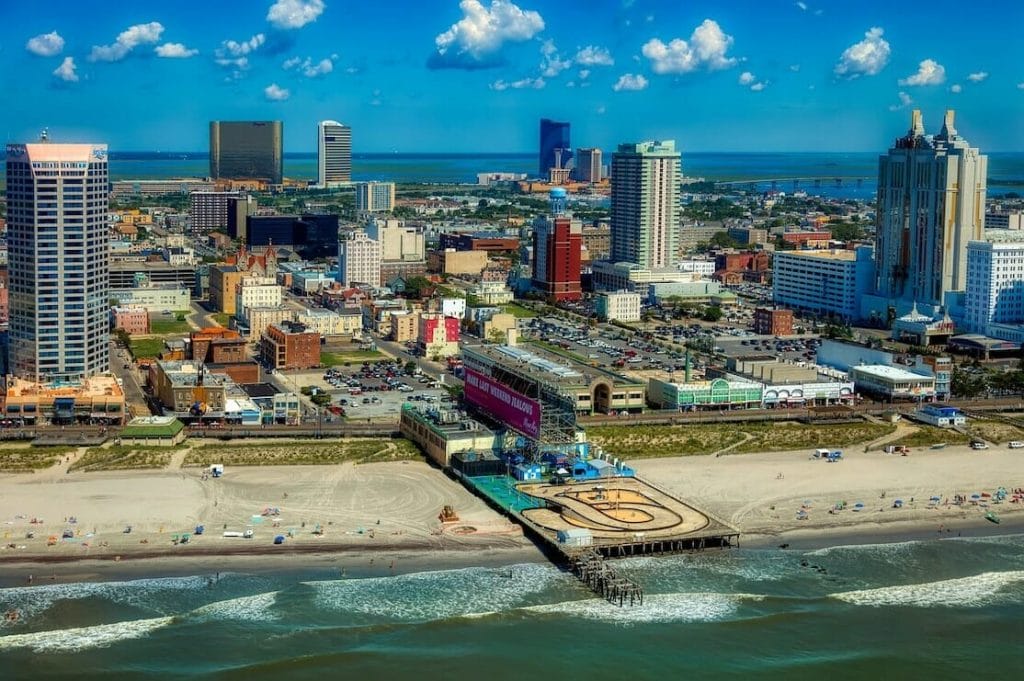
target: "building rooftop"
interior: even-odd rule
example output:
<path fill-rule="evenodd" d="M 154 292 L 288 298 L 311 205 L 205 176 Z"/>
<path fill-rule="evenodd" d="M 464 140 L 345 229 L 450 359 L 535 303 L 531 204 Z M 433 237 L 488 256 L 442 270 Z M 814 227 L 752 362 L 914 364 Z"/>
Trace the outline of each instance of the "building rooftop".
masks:
<path fill-rule="evenodd" d="M 41 384 L 14 377 L 8 378 L 5 394 L 9 397 L 16 397 L 32 395 L 56 397 L 66 396 L 71 397 L 77 396 L 90 397 L 113 396 L 123 396 L 123 390 L 113 375 L 94 376 L 79 383 L 69 384 Z"/>
<path fill-rule="evenodd" d="M 857 256 L 856 251 L 852 250 L 836 249 L 828 250 L 812 250 L 778 251 L 775 255 L 795 256 L 809 258 L 845 261 L 853 262 L 857 260 Z"/>
<path fill-rule="evenodd" d="M 471 436 L 487 436 L 493 432 L 481 423 L 469 417 L 466 413 L 456 409 L 440 409 L 432 407 L 424 408 L 407 403 L 402 406 L 403 412 L 412 414 L 417 420 L 425 424 L 437 433 L 447 439 L 460 435 Z"/>
<path fill-rule="evenodd" d="M 861 373 L 888 379 L 893 380 L 911 381 L 914 380 L 931 380 L 931 377 L 911 372 L 894 366 L 880 365 L 860 365 L 851 367 L 850 372 L 856 371 Z"/>
<path fill-rule="evenodd" d="M 187 386 L 192 387 L 196 386 L 200 367 L 203 369 L 203 385 L 207 387 L 221 387 L 234 382 L 226 375 L 212 373 L 199 363 L 191 360 L 161 360 L 156 362 L 174 387 Z"/>
<path fill-rule="evenodd" d="M 487 345 L 464 346 L 463 351 L 476 352 L 507 366 L 516 368 L 521 372 L 531 374 L 549 382 L 564 386 L 575 386 L 588 385 L 596 379 L 610 380 L 617 385 L 626 384 L 643 384 L 642 380 L 575 361 L 570 358 L 535 348 L 528 350 L 518 347 Z"/>

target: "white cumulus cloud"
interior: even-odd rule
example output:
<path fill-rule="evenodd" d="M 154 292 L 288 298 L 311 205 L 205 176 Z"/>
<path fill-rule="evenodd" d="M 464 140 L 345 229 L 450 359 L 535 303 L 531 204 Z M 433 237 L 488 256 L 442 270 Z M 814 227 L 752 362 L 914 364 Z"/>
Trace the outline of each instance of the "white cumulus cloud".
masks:
<path fill-rule="evenodd" d="M 909 86 L 921 86 L 942 84 L 945 80 L 945 69 L 942 65 L 931 59 L 926 59 L 920 62 L 918 72 L 898 81 L 900 85 Z"/>
<path fill-rule="evenodd" d="M 546 82 L 541 78 L 526 78 L 516 81 L 510 82 L 499 79 L 490 85 L 491 89 L 498 91 L 503 91 L 509 89 L 542 89 L 546 86 Z"/>
<path fill-rule="evenodd" d="M 200 50 L 192 48 L 187 48 L 183 43 L 172 43 L 168 42 L 155 48 L 155 53 L 162 58 L 189 58 L 198 54 Z"/>
<path fill-rule="evenodd" d="M 582 66 L 610 66 L 614 65 L 614 60 L 608 49 L 598 46 L 588 45 L 578 50 L 574 58 L 575 63 Z"/>
<path fill-rule="evenodd" d="M 72 57 L 65 57 L 61 64 L 53 72 L 54 76 L 66 82 L 79 82 L 79 77 L 76 72 L 76 66 Z"/>
<path fill-rule="evenodd" d="M 279 87 L 276 83 L 273 83 L 264 89 L 264 93 L 267 100 L 274 101 L 282 101 L 287 100 L 290 96 L 290 91 L 287 89 Z"/>
<path fill-rule="evenodd" d="M 954 84 L 950 87 L 950 91 L 953 93 L 958 94 L 962 92 L 962 86 L 959 84 Z"/>
<path fill-rule="evenodd" d="M 990 73 L 983 71 L 979 71 L 968 75 L 968 79 L 973 82 L 981 82 L 987 79 Z"/>
<path fill-rule="evenodd" d="M 1023 90 L 1024 90 L 1024 82 L 1022 82 L 1017 84 L 1017 88 Z"/>
<path fill-rule="evenodd" d="M 333 54 L 330 58 L 326 58 L 314 63 L 312 59 L 308 57 L 304 59 L 297 57 L 290 58 L 283 62 L 282 66 L 286 71 L 295 68 L 308 78 L 312 78 L 333 72 L 334 68 L 334 61 L 338 56 Z"/>
<path fill-rule="evenodd" d="M 742 86 L 748 87 L 755 92 L 759 92 L 763 90 L 767 87 L 767 83 L 762 81 L 758 81 L 755 75 L 748 71 L 741 73 L 738 79 L 738 83 Z"/>
<path fill-rule="evenodd" d="M 269 9 L 266 18 L 274 27 L 281 29 L 296 29 L 315 21 L 323 13 L 325 6 L 324 0 L 277 0 Z"/>
<path fill-rule="evenodd" d="M 462 0 L 459 5 L 464 17 L 435 38 L 436 51 L 428 64 L 434 68 L 486 68 L 497 65 L 501 62 L 499 51 L 506 42 L 521 42 L 531 39 L 545 27 L 544 20 L 538 12 L 521 8 L 508 0 L 492 0 L 488 9 L 478 0 Z"/>
<path fill-rule="evenodd" d="M 613 91 L 639 91 L 644 89 L 648 86 L 649 82 L 643 75 L 637 74 L 626 73 L 619 78 L 613 86 Z"/>
<path fill-rule="evenodd" d="M 262 33 L 257 33 L 248 40 L 240 42 L 232 40 L 222 41 L 222 46 L 216 50 L 216 56 L 220 58 L 229 56 L 234 57 L 238 57 L 247 55 L 256 50 L 265 43 L 267 37 Z"/>
<path fill-rule="evenodd" d="M 93 46 L 89 57 L 90 61 L 103 61 L 112 62 L 121 60 L 129 54 L 135 47 L 145 44 L 150 44 L 158 42 L 164 30 L 163 26 L 158 22 L 150 22 L 145 24 L 134 25 L 121 32 L 113 44 L 102 46 Z"/>
<path fill-rule="evenodd" d="M 834 70 L 835 75 L 848 78 L 855 78 L 861 75 L 876 75 L 887 65 L 891 51 L 889 43 L 883 38 L 884 30 L 879 27 L 872 27 L 866 32 L 863 40 L 852 45 L 843 52 Z"/>
<path fill-rule="evenodd" d="M 733 37 L 724 33 L 719 25 L 711 19 L 705 19 L 693 32 L 688 41 L 678 38 L 674 39 L 667 44 L 658 39 L 651 39 L 642 47 L 642 54 L 650 60 L 653 71 L 658 74 L 687 73 L 702 68 L 713 70 L 729 68 L 736 63 L 736 59 L 726 55 L 733 42 Z"/>
<path fill-rule="evenodd" d="M 561 58 L 559 51 L 552 40 L 547 40 L 542 43 L 541 52 L 543 56 L 540 66 L 542 76 L 549 78 L 555 77 L 561 72 L 571 67 L 573 63 L 571 59 L 566 60 Z"/>
<path fill-rule="evenodd" d="M 57 55 L 63 50 L 65 43 L 64 39 L 55 31 L 45 34 L 41 34 L 28 40 L 26 44 L 26 49 L 33 54 L 38 56 L 49 57 Z"/>
<path fill-rule="evenodd" d="M 888 106 L 890 111 L 897 111 L 905 108 L 911 105 L 914 102 L 908 93 L 902 91 L 898 92 L 898 97 L 901 103 Z"/>
<path fill-rule="evenodd" d="M 803 11 L 807 11 L 808 10 L 808 6 L 805 2 L 799 1 L 795 3 L 796 7 Z"/>

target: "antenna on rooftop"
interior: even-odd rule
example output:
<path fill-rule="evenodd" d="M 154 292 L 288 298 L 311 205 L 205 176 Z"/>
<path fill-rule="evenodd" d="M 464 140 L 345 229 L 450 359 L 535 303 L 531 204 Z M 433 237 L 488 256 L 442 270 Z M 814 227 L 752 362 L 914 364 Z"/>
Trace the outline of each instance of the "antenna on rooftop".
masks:
<path fill-rule="evenodd" d="M 45 143 L 49 142 L 49 133 L 47 128 L 43 128 L 39 136 L 39 143 Z"/>

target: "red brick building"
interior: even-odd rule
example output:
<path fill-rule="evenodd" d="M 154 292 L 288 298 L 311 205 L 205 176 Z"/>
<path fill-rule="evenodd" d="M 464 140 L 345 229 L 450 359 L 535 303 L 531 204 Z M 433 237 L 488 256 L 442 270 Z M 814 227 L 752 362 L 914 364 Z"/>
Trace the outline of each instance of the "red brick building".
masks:
<path fill-rule="evenodd" d="M 771 268 L 771 258 L 769 253 L 764 251 L 749 251 L 747 252 L 719 254 L 716 258 L 716 270 L 712 278 L 727 284 L 737 283 L 744 281 L 759 283 L 766 283 L 769 279 Z"/>
<path fill-rule="evenodd" d="M 519 248 L 519 239 L 515 237 L 510 237 L 496 232 L 492 233 L 483 232 L 470 234 L 464 233 L 451 233 L 441 234 L 439 248 L 443 250 L 449 248 L 459 251 L 474 251 L 501 252 L 514 251 Z"/>
<path fill-rule="evenodd" d="M 793 334 L 793 311 L 788 309 L 775 309 L 763 307 L 759 307 L 755 309 L 753 320 L 753 327 L 754 333 L 761 335 L 788 336 Z"/>
<path fill-rule="evenodd" d="M 230 376 L 237 384 L 253 384 L 260 382 L 260 368 L 257 362 L 249 358 L 247 351 L 247 341 L 237 331 L 220 327 L 212 327 L 190 333 L 189 358 L 201 362 L 210 372 Z"/>
<path fill-rule="evenodd" d="M 261 337 L 261 358 L 274 369 L 306 369 L 320 366 L 320 336 L 318 332 L 308 330 L 300 324 L 286 322 L 281 325 L 273 324 L 267 327 Z"/>
<path fill-rule="evenodd" d="M 150 333 L 150 322 L 148 313 L 146 309 L 140 306 L 117 306 L 112 309 L 114 328 L 119 328 L 131 335 L 146 335 Z M 3 309 L 3 317 L 6 321 L 7 315 L 7 310 Z M 6 294 L 6 289 L 0 289 Z M 6 295 L 4 301 L 6 304 Z"/>
<path fill-rule="evenodd" d="M 832 237 L 831 233 L 827 231 L 794 230 L 781 233 L 782 239 L 786 244 L 791 244 L 797 248 L 827 248 Z"/>
<path fill-rule="evenodd" d="M 545 295 L 549 302 L 572 301 L 581 299 L 581 268 L 582 228 L 580 224 L 566 217 L 556 217 L 552 220 L 539 220 L 534 227 L 533 272 L 533 286 Z"/>

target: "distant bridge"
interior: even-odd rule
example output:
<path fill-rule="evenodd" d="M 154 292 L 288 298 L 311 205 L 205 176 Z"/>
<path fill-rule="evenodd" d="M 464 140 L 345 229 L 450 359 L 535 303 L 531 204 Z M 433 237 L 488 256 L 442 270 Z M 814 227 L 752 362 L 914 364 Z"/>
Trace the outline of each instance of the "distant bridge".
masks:
<path fill-rule="evenodd" d="M 794 191 L 804 187 L 814 188 L 851 186 L 862 187 L 865 182 L 873 182 L 878 179 L 874 176 L 813 176 L 805 177 L 767 178 L 724 181 L 715 181 L 715 185 L 729 186 L 747 189 L 753 191 L 763 186 L 769 186 L 773 191 L 782 186 L 790 186 Z"/>

